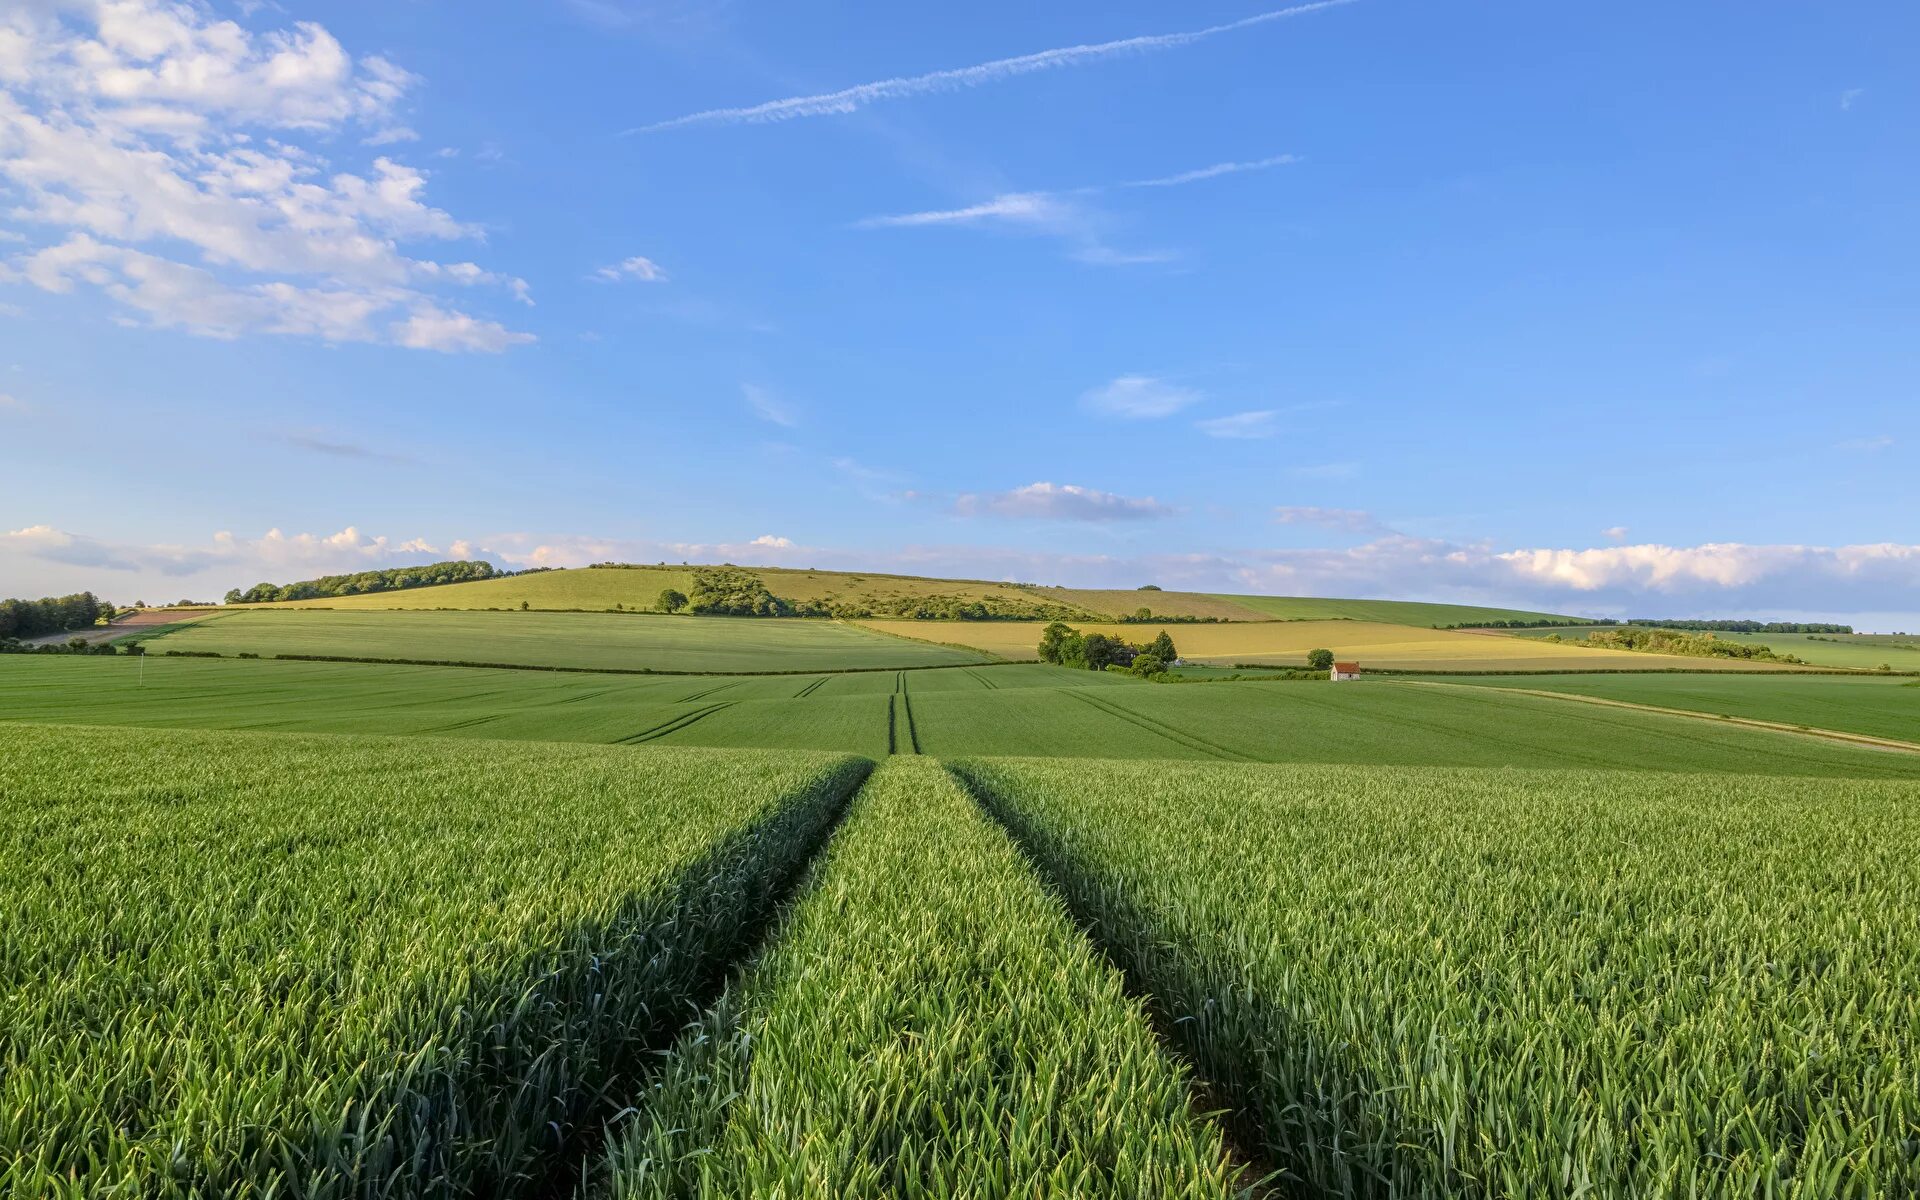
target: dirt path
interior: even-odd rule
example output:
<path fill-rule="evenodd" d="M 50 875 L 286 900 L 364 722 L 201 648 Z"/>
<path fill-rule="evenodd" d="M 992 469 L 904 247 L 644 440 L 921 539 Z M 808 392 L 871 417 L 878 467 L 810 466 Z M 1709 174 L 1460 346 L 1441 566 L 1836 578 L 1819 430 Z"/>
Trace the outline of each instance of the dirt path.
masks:
<path fill-rule="evenodd" d="M 1869 735 L 1796 725 L 1788 723 L 1671 708 L 1563 692 L 1518 688 L 1478 688 L 1473 685 L 1401 679 L 1390 682 L 1412 686 L 1493 691 L 1633 710 L 1760 729 L 1896 752 L 1920 753 L 1920 744 Z"/>

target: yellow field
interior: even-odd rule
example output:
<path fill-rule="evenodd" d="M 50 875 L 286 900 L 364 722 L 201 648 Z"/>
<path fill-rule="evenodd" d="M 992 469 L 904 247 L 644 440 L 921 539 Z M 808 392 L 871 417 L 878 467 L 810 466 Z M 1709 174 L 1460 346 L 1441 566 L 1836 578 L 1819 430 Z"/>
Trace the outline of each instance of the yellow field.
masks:
<path fill-rule="evenodd" d="M 1229 621 L 1266 621 L 1272 619 L 1268 615 L 1228 598 L 1190 592 L 1105 589 L 1083 589 L 1034 585 L 1026 590 L 1046 602 L 1080 607 L 1095 613 L 1111 616 L 1130 615 L 1143 606 L 1159 617 L 1211 617 Z"/>
<path fill-rule="evenodd" d="M 1661 669 L 1738 670 L 1764 669 L 1769 665 L 1549 644 L 1498 636 L 1358 621 L 1334 620 L 1231 624 L 1075 624 L 1076 630 L 1112 635 L 1136 644 L 1151 640 L 1162 628 L 1172 637 L 1184 660 L 1218 664 L 1304 665 L 1307 653 L 1314 648 L 1331 649 L 1338 659 L 1382 669 L 1455 670 L 1535 670 L 1576 669 L 1655 670 Z M 1009 659 L 1034 660 L 1043 622 L 948 622 L 868 621 L 859 623 L 885 633 L 980 649 Z"/>

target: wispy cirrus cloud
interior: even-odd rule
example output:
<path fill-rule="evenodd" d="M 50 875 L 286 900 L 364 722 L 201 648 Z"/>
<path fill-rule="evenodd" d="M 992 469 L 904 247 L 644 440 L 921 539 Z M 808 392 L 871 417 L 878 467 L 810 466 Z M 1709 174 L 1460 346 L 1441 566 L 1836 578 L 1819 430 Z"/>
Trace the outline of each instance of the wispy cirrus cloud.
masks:
<path fill-rule="evenodd" d="M 1279 432 L 1278 419 L 1280 415 L 1277 410 L 1254 410 L 1224 416 L 1204 419 L 1195 422 L 1195 427 L 1207 436 L 1220 439 L 1251 440 L 1270 438 Z"/>
<path fill-rule="evenodd" d="M 1078 244 L 1072 257 L 1092 265 L 1129 265 L 1166 262 L 1177 256 L 1167 251 L 1121 251 L 1105 245 L 1100 236 L 1103 215 L 1085 200 L 1121 189 L 1165 188 L 1182 186 L 1234 174 L 1264 170 L 1301 161 L 1291 154 L 1241 162 L 1226 162 L 1166 176 L 1056 190 L 1002 193 L 971 205 L 868 217 L 855 222 L 854 228 L 868 229 L 990 225 L 1064 237 Z"/>
<path fill-rule="evenodd" d="M 800 421 L 798 410 L 789 402 L 769 389 L 752 383 L 742 383 L 741 388 L 744 399 L 750 410 L 763 421 L 786 428 L 798 427 Z"/>
<path fill-rule="evenodd" d="M 1201 397 L 1199 391 L 1169 383 L 1158 377 L 1125 374 L 1082 394 L 1081 403 L 1084 409 L 1094 414 L 1129 419 L 1149 419 L 1169 416 L 1197 402 Z"/>
<path fill-rule="evenodd" d="M 1311 506 L 1276 506 L 1273 511 L 1273 519 L 1277 524 L 1292 525 L 1311 525 L 1345 532 L 1369 534 L 1391 532 L 1372 513 L 1365 510 Z"/>
<path fill-rule="evenodd" d="M 989 516 L 1018 519 L 1100 522 L 1148 520 L 1172 515 L 1175 510 L 1151 497 L 1135 498 L 1076 485 L 1038 482 L 1002 492 L 961 494 L 955 501 L 952 511 L 961 516 Z"/>
<path fill-rule="evenodd" d="M 644 134 L 696 125 L 775 123 L 810 117 L 851 113 L 877 102 L 962 90 L 1033 73 L 1060 69 L 1113 58 L 1147 54 L 1178 48 L 1223 35 L 1350 4 L 1357 0 L 1318 0 L 1200 29 L 1055 48 L 963 67 L 875 81 L 830 92 L 789 97 L 751 105 L 709 109 L 636 127 L 626 134 Z"/>

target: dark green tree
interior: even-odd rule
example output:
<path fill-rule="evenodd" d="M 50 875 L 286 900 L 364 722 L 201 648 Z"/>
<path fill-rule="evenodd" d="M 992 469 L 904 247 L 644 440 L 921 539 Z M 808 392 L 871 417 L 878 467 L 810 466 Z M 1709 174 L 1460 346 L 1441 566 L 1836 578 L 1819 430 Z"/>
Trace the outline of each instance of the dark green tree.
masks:
<path fill-rule="evenodd" d="M 1145 648 L 1144 653 L 1156 657 L 1163 663 L 1172 664 L 1179 656 L 1172 638 L 1165 630 L 1161 630 L 1157 635 Z"/>
<path fill-rule="evenodd" d="M 689 602 L 687 596 L 676 589 L 668 587 L 662 590 L 656 600 L 656 606 L 660 611 L 670 613 L 677 612 L 686 607 Z"/>
<path fill-rule="evenodd" d="M 1316 670 L 1329 670 L 1334 664 L 1334 654 L 1330 649 L 1318 648 L 1310 651 L 1307 657 L 1307 662 L 1309 667 Z"/>
<path fill-rule="evenodd" d="M 1044 628 L 1038 648 L 1039 657 L 1046 662 L 1058 664 L 1063 662 L 1063 649 L 1070 640 L 1077 640 L 1077 636 L 1069 626 L 1056 620 Z"/>

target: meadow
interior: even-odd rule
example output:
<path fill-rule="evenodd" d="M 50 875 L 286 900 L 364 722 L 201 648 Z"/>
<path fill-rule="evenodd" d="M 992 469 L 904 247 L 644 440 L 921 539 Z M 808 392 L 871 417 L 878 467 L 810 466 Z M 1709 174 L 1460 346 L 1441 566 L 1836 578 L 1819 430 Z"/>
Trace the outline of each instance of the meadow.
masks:
<path fill-rule="evenodd" d="M 1715 632 L 1713 636 L 1717 639 L 1744 645 L 1766 646 L 1781 654 L 1791 654 L 1813 665 L 1875 671 L 1884 666 L 1900 672 L 1920 672 L 1920 636 L 1877 634 L 1824 634 Z M 1509 633 L 1531 639 L 1547 636 L 1554 630 L 1516 630 Z M 1561 631 L 1568 640 L 1584 639 L 1586 631 L 1582 629 Z"/>
<path fill-rule="evenodd" d="M 1237 1135 L 1272 1161 L 1302 1195 L 1825 1198 L 1915 1195 L 1920 1175 L 1911 1140 L 1920 1118 L 1920 791 L 1914 784 L 1512 771 L 1337 771 L 1199 764 L 1149 777 L 1123 766 L 1002 761 L 960 764 L 960 772 L 1057 885 L 1096 941 L 1145 989 L 1199 1069 L 1232 1108 Z"/>
<path fill-rule="evenodd" d="M 1354 660 L 1374 669 L 1419 671 L 1636 670 L 1694 669 L 1699 670 L 1737 670 L 1771 666 L 1730 660 L 1702 659 L 1556 644 L 1491 635 L 1359 620 L 1293 620 L 1230 624 L 1072 623 L 1075 629 L 1144 644 L 1164 629 L 1174 640 L 1183 659 L 1208 664 L 1303 666 L 1311 649 L 1330 648 L 1341 661 Z M 857 623 L 871 630 L 967 647 L 1006 659 L 1035 660 L 1044 622 L 938 622 L 871 620 Z"/>
<path fill-rule="evenodd" d="M 1784 676 L 1722 673 L 1711 675 L 1590 675 L 1477 677 L 1456 681 L 1464 685 L 1550 691 L 1715 715 L 1729 716 L 1920 743 L 1920 688 L 1911 687 L 1912 680 L 1894 677 L 1816 675 Z"/>
<path fill-rule="evenodd" d="M 648 614 L 524 612 L 369 612 L 241 610 L 141 637 L 151 654 L 172 651 L 225 654 L 350 656 L 377 659 L 522 665 L 587 670 L 625 670 L 688 673 L 769 673 L 943 666 L 987 661 L 989 655 L 892 637 L 835 621 L 675 616 Z"/>
<path fill-rule="evenodd" d="M 868 766 L 852 757 L 651 751 L 644 771 L 622 750 L 406 739 L 13 727 L 0 763 L 0 952 L 9 1000 L 0 1023 L 0 1194 L 24 1196 L 517 1196 L 542 1182 L 583 1127 L 597 1129 L 682 1013 L 693 1013 L 715 973 L 739 956 L 771 893 L 798 870 Z"/>

